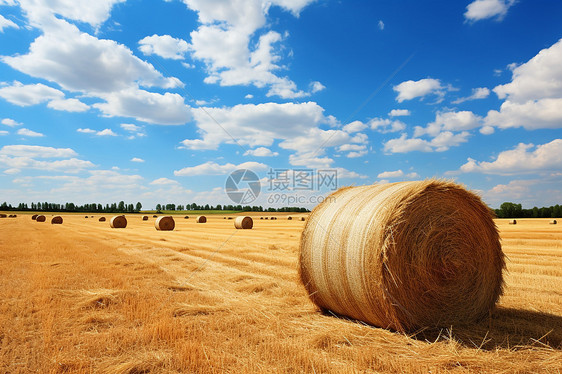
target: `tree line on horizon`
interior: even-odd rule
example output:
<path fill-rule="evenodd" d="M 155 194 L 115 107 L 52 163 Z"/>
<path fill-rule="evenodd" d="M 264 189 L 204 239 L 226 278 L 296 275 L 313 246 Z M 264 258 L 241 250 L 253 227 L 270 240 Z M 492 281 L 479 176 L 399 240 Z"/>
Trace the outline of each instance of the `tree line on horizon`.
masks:
<path fill-rule="evenodd" d="M 530 209 L 524 209 L 521 204 L 514 203 L 510 202 L 505 202 L 501 204 L 499 209 L 494 210 L 498 218 L 562 218 L 562 207 L 558 204 L 554 205 L 554 206 L 538 208 L 536 206 Z"/>
<path fill-rule="evenodd" d="M 118 203 L 114 203 L 105 205 L 95 203 L 79 205 L 72 203 L 67 203 L 63 204 L 43 202 L 33 203 L 30 206 L 26 203 L 20 203 L 16 206 L 3 202 L 0 206 L 0 211 L 38 211 L 61 212 L 107 213 L 138 213 L 142 210 L 142 205 L 139 201 L 134 205 L 130 203 L 126 204 L 123 200 Z M 300 207 L 263 208 L 262 206 L 220 205 L 213 206 L 208 204 L 204 205 L 199 205 L 194 203 L 184 205 L 177 204 L 157 204 L 155 210 L 160 213 L 162 210 L 171 211 L 208 210 L 243 211 L 264 212 L 309 212 L 310 210 Z"/>

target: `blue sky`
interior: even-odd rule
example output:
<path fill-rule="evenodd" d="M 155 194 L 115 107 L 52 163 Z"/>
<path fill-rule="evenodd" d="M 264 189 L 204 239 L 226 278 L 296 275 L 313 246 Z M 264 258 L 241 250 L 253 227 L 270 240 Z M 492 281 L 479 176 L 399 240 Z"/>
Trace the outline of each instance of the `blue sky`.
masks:
<path fill-rule="evenodd" d="M 0 0 L 0 200 L 11 203 L 44 201 L 85 203 L 140 202 L 148 209 L 159 203 L 231 203 L 223 188 L 228 174 L 237 169 L 252 169 L 262 180 L 262 194 L 252 205 L 274 205 L 268 181 L 268 170 L 307 170 L 337 170 L 339 186 L 440 177 L 452 178 L 479 192 L 492 208 L 505 201 L 521 202 L 525 207 L 562 203 L 562 2 L 542 0 L 410 1 L 259 0 L 171 0 L 167 1 L 129 0 L 53 0 Z M 314 198 L 327 190 L 299 191 L 288 189 L 282 194 L 303 198 L 298 205 L 312 207 Z"/>

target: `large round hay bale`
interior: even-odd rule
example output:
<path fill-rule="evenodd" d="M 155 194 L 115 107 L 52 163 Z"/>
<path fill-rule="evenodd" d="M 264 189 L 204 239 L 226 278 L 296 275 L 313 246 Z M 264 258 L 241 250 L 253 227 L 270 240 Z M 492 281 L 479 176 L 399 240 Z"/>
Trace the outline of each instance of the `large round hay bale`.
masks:
<path fill-rule="evenodd" d="M 160 231 L 169 231 L 174 230 L 175 226 L 175 222 L 172 216 L 160 216 L 155 222 L 155 228 Z"/>
<path fill-rule="evenodd" d="M 452 182 L 437 180 L 427 180 L 343 188 L 337 191 L 315 208 L 305 224 L 300 243 L 299 268 L 300 278 L 312 301 L 323 309 L 364 321 L 373 325 L 400 331 L 408 331 L 425 326 L 449 326 L 460 323 L 465 324 L 488 316 L 502 293 L 505 263 L 498 232 L 488 208 L 477 195 Z"/>
<path fill-rule="evenodd" d="M 33 214 L 31 218 L 33 219 L 31 220 L 36 220 L 36 219 L 38 215 L 39 214 Z"/>
<path fill-rule="evenodd" d="M 63 218 L 60 216 L 53 216 L 51 220 L 51 224 L 62 224 L 63 222 Z"/>
<path fill-rule="evenodd" d="M 196 223 L 206 223 L 207 221 L 206 217 L 204 216 L 198 216 L 196 219 Z"/>
<path fill-rule="evenodd" d="M 145 221 L 149 219 L 149 217 L 145 215 L 142 217 L 143 222 L 144 221 Z"/>
<path fill-rule="evenodd" d="M 252 229 L 253 227 L 253 220 L 251 217 L 247 216 L 239 216 L 234 220 L 234 225 L 236 229 Z"/>
<path fill-rule="evenodd" d="M 508 223 L 510 224 L 514 224 L 513 225 L 517 224 L 517 220 L 513 219 L 511 221 L 510 219 Z"/>
<path fill-rule="evenodd" d="M 121 215 L 117 216 L 115 216 L 111 218 L 110 223 L 110 227 L 113 228 L 126 228 L 127 224 L 127 220 L 125 216 Z"/>
<path fill-rule="evenodd" d="M 548 223 L 551 224 L 555 224 L 553 225 L 557 224 L 557 220 L 553 219 L 555 220 L 552 220 Z"/>
<path fill-rule="evenodd" d="M 44 222 L 46 221 L 46 217 L 43 215 L 39 215 L 36 217 L 36 221 L 39 222 Z"/>
<path fill-rule="evenodd" d="M 106 220 L 106 218 L 104 217 L 100 217 L 99 220 L 99 222 L 105 222 Z"/>

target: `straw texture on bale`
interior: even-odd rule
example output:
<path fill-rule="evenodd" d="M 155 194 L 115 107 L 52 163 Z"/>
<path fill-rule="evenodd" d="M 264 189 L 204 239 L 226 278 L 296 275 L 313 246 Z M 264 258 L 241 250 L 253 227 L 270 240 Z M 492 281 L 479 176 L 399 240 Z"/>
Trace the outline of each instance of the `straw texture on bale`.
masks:
<path fill-rule="evenodd" d="M 509 224 L 513 224 L 513 225 L 517 224 L 517 220 L 513 219 L 511 220 L 509 220 Z"/>
<path fill-rule="evenodd" d="M 503 271 L 505 263 L 498 232 L 490 211 L 477 195 L 452 182 L 437 180 L 427 180 L 343 188 L 334 193 L 314 209 L 306 222 L 300 241 L 299 268 L 300 278 L 312 301 L 321 308 L 381 327 L 401 331 L 407 331 L 426 326 L 448 326 L 469 323 L 487 316 L 494 307 L 503 289 Z"/>
<path fill-rule="evenodd" d="M 557 220 L 552 220 L 548 223 L 551 224 L 557 224 Z"/>
<path fill-rule="evenodd" d="M 149 217 L 145 215 L 145 216 L 142 217 L 142 220 L 145 221 L 149 219 Z"/>
<path fill-rule="evenodd" d="M 236 229 L 252 229 L 253 227 L 253 220 L 251 217 L 247 216 L 239 216 L 234 220 L 234 225 Z"/>
<path fill-rule="evenodd" d="M 169 231 L 174 230 L 175 226 L 175 222 L 172 216 L 162 216 L 155 220 L 155 228 L 160 231 Z"/>
<path fill-rule="evenodd" d="M 36 217 L 36 221 L 39 222 L 44 222 L 46 221 L 46 217 L 43 215 L 39 215 Z"/>
<path fill-rule="evenodd" d="M 196 223 L 206 223 L 207 221 L 206 217 L 204 216 L 198 216 L 196 219 Z"/>
<path fill-rule="evenodd" d="M 51 220 L 51 224 L 62 224 L 63 222 L 63 218 L 60 216 L 53 216 Z"/>
<path fill-rule="evenodd" d="M 125 216 L 119 215 L 121 216 L 115 216 L 111 218 L 110 223 L 110 227 L 113 228 L 126 228 L 127 224 L 127 220 Z"/>
<path fill-rule="evenodd" d="M 105 222 L 106 220 L 106 218 L 104 217 L 100 217 L 99 220 L 99 222 Z"/>
<path fill-rule="evenodd" d="M 39 214 L 36 214 L 32 215 L 31 219 L 32 217 L 32 220 L 36 220 L 36 219 L 38 215 Z"/>

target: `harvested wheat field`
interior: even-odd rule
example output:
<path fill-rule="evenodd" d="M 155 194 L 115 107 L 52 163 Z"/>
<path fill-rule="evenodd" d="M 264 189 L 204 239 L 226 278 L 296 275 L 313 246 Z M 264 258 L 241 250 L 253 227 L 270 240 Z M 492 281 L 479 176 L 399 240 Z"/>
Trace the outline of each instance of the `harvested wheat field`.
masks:
<path fill-rule="evenodd" d="M 64 225 L 34 224 L 28 215 L 18 214 L 17 218 L 0 222 L 0 372 L 145 373 L 211 372 L 252 373 L 293 372 L 321 373 L 380 372 L 410 373 L 467 372 L 561 372 L 562 365 L 562 226 L 549 224 L 549 219 L 518 220 L 517 225 L 510 225 L 507 220 L 497 220 L 507 264 L 504 293 L 495 312 L 481 322 L 467 326 L 398 333 L 321 312 L 313 305 L 299 281 L 297 263 L 300 234 L 306 222 L 280 215 L 278 220 L 258 220 L 255 214 L 253 230 L 238 230 L 222 216 L 207 215 L 207 224 L 201 225 L 192 220 L 176 220 L 175 231 L 156 231 L 153 222 L 130 218 L 127 227 L 119 230 L 78 215 L 63 215 Z"/>

